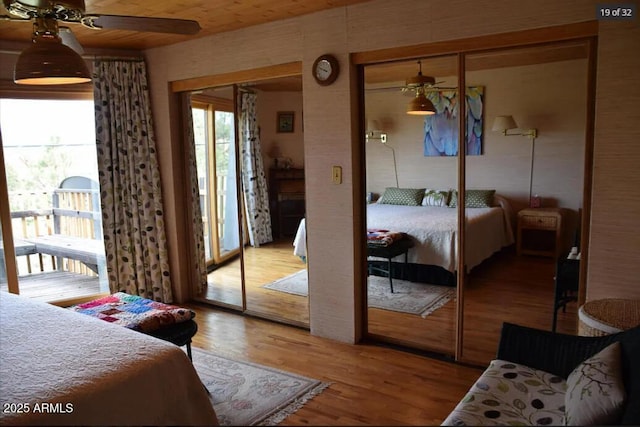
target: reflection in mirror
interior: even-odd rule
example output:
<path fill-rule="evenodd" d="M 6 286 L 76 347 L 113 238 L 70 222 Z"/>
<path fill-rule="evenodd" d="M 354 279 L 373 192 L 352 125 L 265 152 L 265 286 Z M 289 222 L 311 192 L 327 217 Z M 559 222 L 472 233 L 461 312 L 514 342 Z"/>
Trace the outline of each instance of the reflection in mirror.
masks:
<path fill-rule="evenodd" d="M 192 95 L 192 110 L 198 179 L 200 191 L 200 202 L 203 220 L 205 255 L 208 273 L 207 284 L 199 297 L 231 307 L 242 307 L 242 298 L 239 219 L 239 205 L 237 195 L 237 152 L 235 138 L 235 117 L 232 87 L 204 90 Z"/>
<path fill-rule="evenodd" d="M 260 316 L 305 327 L 309 327 L 306 257 L 304 138 L 302 122 L 302 78 L 298 76 L 251 82 L 237 88 L 237 98 L 232 87 L 216 88 L 200 91 L 192 96 L 192 101 L 198 175 L 200 186 L 208 276 L 207 285 L 200 297 L 206 301 L 242 310 Z"/>
<path fill-rule="evenodd" d="M 467 55 L 465 65 L 468 98 L 476 95 L 481 88 L 484 95 L 482 109 L 470 107 L 468 131 L 481 138 L 482 147 L 479 153 L 466 155 L 466 267 L 472 267 L 465 281 L 463 335 L 463 360 L 485 365 L 495 357 L 502 323 L 509 322 L 551 331 L 555 311 L 558 332 L 576 333 L 576 301 L 569 298 L 565 308 L 554 309 L 556 285 L 565 286 L 557 300 L 572 296 L 571 290 L 577 290 L 579 260 L 569 260 L 570 266 L 560 274 L 555 270 L 566 260 L 570 247 L 580 245 L 574 240 L 579 234 L 579 219 L 582 206 L 587 98 L 587 50 L 583 41 L 542 46 L 503 50 Z M 495 253 L 478 264 L 474 256 L 483 248 Z"/>
<path fill-rule="evenodd" d="M 239 105 L 239 133 L 242 156 L 242 191 L 246 214 L 243 253 L 247 312 L 263 317 L 309 328 L 309 313 L 306 259 L 304 137 L 302 110 L 302 76 L 295 76 L 248 83 L 240 88 Z M 256 179 L 264 175 L 262 203 L 262 208 L 258 207 L 256 197 L 259 192 L 256 186 Z M 262 225 L 253 223 L 259 212 L 269 213 Z M 254 153 L 254 159 L 249 158 L 249 153 Z"/>
<path fill-rule="evenodd" d="M 366 189 L 368 292 L 368 316 L 367 333 L 374 339 L 450 355 L 454 355 L 456 309 L 455 290 L 457 209 L 449 203 L 457 185 L 457 159 L 455 149 L 458 138 L 452 133 L 457 127 L 456 84 L 456 56 L 447 56 L 364 66 L 364 94 L 366 133 Z M 432 115 L 408 114 L 409 109 L 432 110 Z"/>

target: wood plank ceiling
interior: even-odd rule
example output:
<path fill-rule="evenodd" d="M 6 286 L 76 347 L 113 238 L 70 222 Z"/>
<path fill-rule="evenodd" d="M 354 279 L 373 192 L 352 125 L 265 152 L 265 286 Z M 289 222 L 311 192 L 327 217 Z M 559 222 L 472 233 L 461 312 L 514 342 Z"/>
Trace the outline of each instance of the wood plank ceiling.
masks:
<path fill-rule="evenodd" d="M 84 48 L 128 49 L 140 50 L 167 45 L 269 22 L 295 17 L 320 11 L 364 2 L 369 0 L 179 0 L 85 0 L 85 9 L 87 14 L 103 14 L 188 19 L 198 21 L 202 29 L 198 34 L 192 36 L 115 30 L 91 30 L 77 24 L 68 25 Z M 0 21 L 0 40 L 19 42 L 27 42 L 31 40 L 32 24 L 25 22 Z M 0 7 L 0 14 L 8 15 L 6 8 Z M 55 3 L 64 3 L 64 0 L 59 0 Z"/>
<path fill-rule="evenodd" d="M 290 18 L 333 8 L 364 2 L 369 0 L 154 0 L 85 0 L 85 13 L 190 19 L 198 21 L 202 29 L 198 34 L 190 36 L 158 33 L 115 30 L 90 30 L 78 24 L 64 24 L 69 26 L 84 49 L 117 49 L 140 50 L 167 45 L 269 22 Z M 521 49 L 506 53 L 496 52 L 474 55 L 467 64 L 469 70 L 549 62 L 587 57 L 584 46 L 576 42 L 560 45 Z M 405 79 L 417 73 L 417 63 L 413 60 L 366 67 L 365 79 L 368 87 L 388 86 L 391 82 L 402 84 Z M 0 21 L 0 40 L 26 44 L 31 40 L 32 25 L 27 22 Z M 451 76 L 455 74 L 455 58 L 451 57 L 425 59 L 422 63 L 424 74 L 436 77 Z M 256 82 L 249 86 L 268 91 L 300 91 L 302 87 L 301 77 L 292 77 L 274 81 Z M 0 14 L 8 14 L 5 8 L 1 6 Z M 64 0 L 54 0 L 63 4 Z"/>

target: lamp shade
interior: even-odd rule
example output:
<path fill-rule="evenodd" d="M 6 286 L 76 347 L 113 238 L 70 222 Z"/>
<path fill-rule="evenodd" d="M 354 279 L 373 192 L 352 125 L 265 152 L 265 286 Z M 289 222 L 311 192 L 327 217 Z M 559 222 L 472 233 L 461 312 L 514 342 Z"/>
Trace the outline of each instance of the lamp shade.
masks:
<path fill-rule="evenodd" d="M 511 129 L 515 129 L 518 127 L 515 121 L 511 115 L 506 116 L 496 116 L 493 123 L 492 131 L 505 131 Z"/>
<path fill-rule="evenodd" d="M 414 99 L 410 102 L 407 110 L 407 114 L 414 115 L 433 115 L 437 112 L 432 102 L 422 93 L 418 93 Z"/>
<path fill-rule="evenodd" d="M 49 38 L 43 37 L 37 37 L 31 46 L 24 50 L 19 56 L 14 69 L 14 80 L 16 84 L 35 85 L 51 85 L 85 83 L 91 80 L 90 74 L 85 62 L 75 51 L 61 43 L 58 37 Z"/>
<path fill-rule="evenodd" d="M 382 129 L 381 128 L 378 121 L 369 119 L 368 121 L 367 119 L 367 132 L 374 132 L 379 131 Z"/>

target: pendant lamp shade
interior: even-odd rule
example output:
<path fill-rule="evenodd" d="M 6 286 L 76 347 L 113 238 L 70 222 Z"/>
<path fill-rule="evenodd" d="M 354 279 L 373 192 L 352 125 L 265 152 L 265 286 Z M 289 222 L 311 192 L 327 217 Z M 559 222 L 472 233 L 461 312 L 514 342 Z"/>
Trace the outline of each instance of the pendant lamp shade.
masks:
<path fill-rule="evenodd" d="M 412 115 L 433 115 L 437 112 L 432 102 L 426 97 L 424 93 L 420 92 L 412 100 L 408 105 L 407 114 Z"/>
<path fill-rule="evenodd" d="M 34 38 L 33 44 L 19 55 L 14 71 L 14 80 L 16 84 L 33 85 L 51 85 L 85 83 L 91 81 L 91 76 L 84 60 L 73 50 L 62 43 L 59 37 L 41 36 Z"/>

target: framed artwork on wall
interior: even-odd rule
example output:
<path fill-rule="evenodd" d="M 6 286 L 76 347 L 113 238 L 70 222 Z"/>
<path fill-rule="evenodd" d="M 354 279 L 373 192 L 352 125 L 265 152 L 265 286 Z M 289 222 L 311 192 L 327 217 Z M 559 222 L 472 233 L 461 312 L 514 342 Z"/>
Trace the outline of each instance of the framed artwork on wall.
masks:
<path fill-rule="evenodd" d="M 278 133 L 294 133 L 294 119 L 295 115 L 294 112 L 277 112 L 277 120 L 276 129 Z"/>
<path fill-rule="evenodd" d="M 426 97 L 434 104 L 437 114 L 425 117 L 424 128 L 424 156 L 456 156 L 458 152 L 458 92 L 454 90 L 427 91 Z M 484 86 L 476 86 L 466 88 L 467 115 L 466 130 L 466 154 L 471 155 L 482 155 L 483 130 L 483 106 Z"/>

